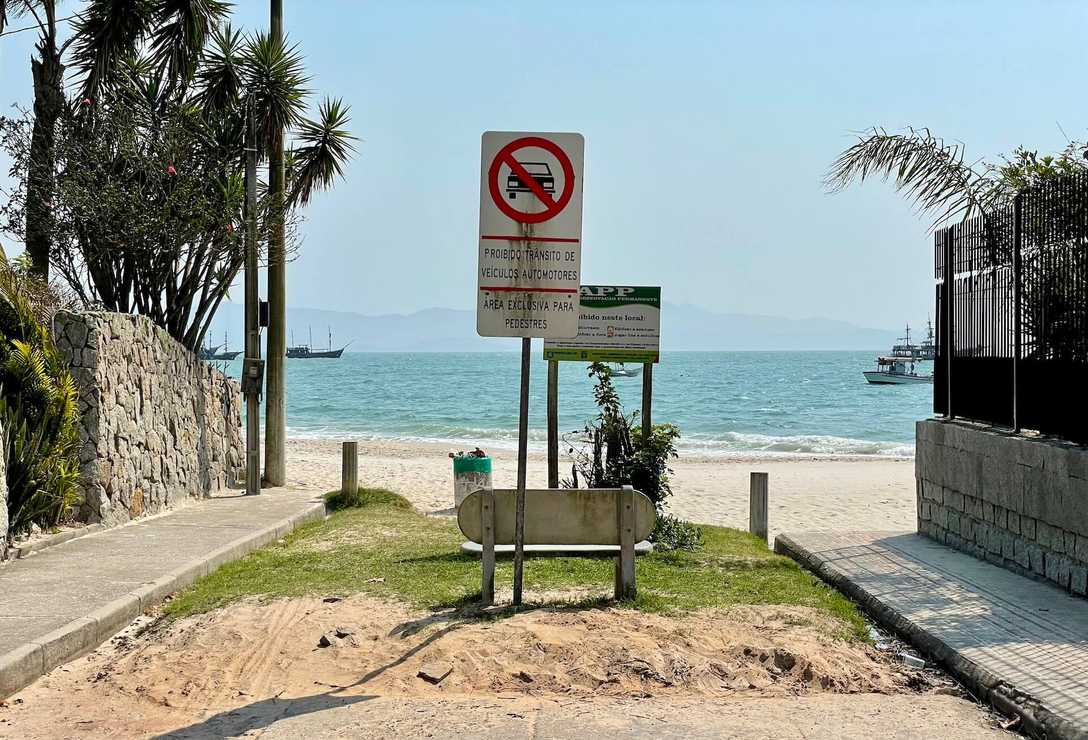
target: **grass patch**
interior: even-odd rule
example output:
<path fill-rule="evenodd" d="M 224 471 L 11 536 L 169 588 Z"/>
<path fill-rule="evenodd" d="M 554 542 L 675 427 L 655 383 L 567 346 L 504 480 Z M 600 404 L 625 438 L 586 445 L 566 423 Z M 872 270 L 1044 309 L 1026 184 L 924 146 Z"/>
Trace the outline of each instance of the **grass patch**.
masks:
<path fill-rule="evenodd" d="M 335 511 L 325 521 L 308 524 L 279 541 L 224 566 L 182 592 L 164 607 L 167 615 L 175 618 L 207 611 L 248 596 L 285 597 L 308 595 L 346 595 L 362 592 L 399 599 L 421 608 L 445 608 L 469 605 L 480 597 L 480 561 L 458 551 L 463 538 L 453 521 L 418 514 L 402 497 L 386 490 L 361 488 L 354 498 L 356 505 Z M 659 552 L 637 558 L 638 598 L 622 606 L 653 612 L 683 611 L 744 604 L 809 606 L 824 610 L 842 619 L 848 627 L 842 637 L 865 638 L 866 626 L 853 604 L 787 558 L 772 553 L 761 540 L 742 531 L 703 525 L 704 548 L 696 552 L 673 551 Z M 576 558 L 526 557 L 525 589 L 555 591 L 611 588 L 615 558 Z M 498 585 L 512 583 L 512 560 L 500 558 L 495 572 Z M 591 606 L 606 601 L 597 597 L 569 602 L 573 606 Z M 333 492 L 338 507 L 346 506 L 345 498 Z"/>
<path fill-rule="evenodd" d="M 355 492 L 347 492 L 340 490 L 332 491 L 324 495 L 326 506 L 329 511 L 337 511 L 350 508 L 359 508 L 378 505 L 386 505 L 402 509 L 409 510 L 413 508 L 410 502 L 401 495 L 383 488 L 373 488 L 359 487 Z"/>

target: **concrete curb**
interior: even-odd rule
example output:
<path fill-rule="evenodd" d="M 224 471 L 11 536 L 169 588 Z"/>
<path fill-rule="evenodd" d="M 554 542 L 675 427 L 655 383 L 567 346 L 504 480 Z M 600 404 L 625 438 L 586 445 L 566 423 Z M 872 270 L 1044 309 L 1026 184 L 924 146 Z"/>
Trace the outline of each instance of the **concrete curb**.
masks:
<path fill-rule="evenodd" d="M 895 632 L 932 660 L 938 663 L 964 684 L 981 700 L 987 702 L 1003 715 L 1020 717 L 1022 731 L 1033 737 L 1049 740 L 1088 740 L 1088 728 L 1080 728 L 1054 712 L 1033 696 L 1017 689 L 992 672 L 980 666 L 934 635 L 911 621 L 900 612 L 879 600 L 836 568 L 805 549 L 785 534 L 780 534 L 775 538 L 774 551 L 789 557 L 856 602 L 882 626 Z"/>
<path fill-rule="evenodd" d="M 0 557 L 0 564 L 20 559 L 49 548 L 86 536 L 105 530 L 106 526 L 100 523 L 96 523 L 50 535 L 32 543 L 11 546 L 3 557 Z"/>
<path fill-rule="evenodd" d="M 302 511 L 259 530 L 242 536 L 211 552 L 94 610 L 85 617 L 75 620 L 40 638 L 0 656 L 0 699 L 4 699 L 30 684 L 54 668 L 89 652 L 112 637 L 142 613 L 162 602 L 168 595 L 181 589 L 222 566 L 274 541 L 304 524 L 323 519 L 326 515 L 324 502 L 315 502 Z"/>

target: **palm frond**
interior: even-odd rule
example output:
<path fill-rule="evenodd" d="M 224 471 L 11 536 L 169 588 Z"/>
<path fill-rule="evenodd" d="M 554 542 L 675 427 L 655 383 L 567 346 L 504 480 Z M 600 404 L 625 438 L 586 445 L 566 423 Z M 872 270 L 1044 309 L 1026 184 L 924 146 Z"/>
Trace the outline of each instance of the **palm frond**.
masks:
<path fill-rule="evenodd" d="M 159 110 L 165 103 L 164 97 L 163 78 L 157 73 L 153 60 L 146 56 L 128 55 L 118 60 L 110 72 L 108 89 L 98 97 L 120 102 L 129 107 L 134 115 Z"/>
<path fill-rule="evenodd" d="M 155 0 L 89 0 L 79 17 L 74 29 L 77 39 L 74 52 L 75 64 L 83 78 L 82 89 L 83 97 L 93 98 L 109 75 L 124 58 L 137 55 L 139 45 L 148 32 L 155 17 Z"/>
<path fill-rule="evenodd" d="M 218 112 L 236 105 L 240 98 L 243 85 L 242 72 L 240 65 L 244 39 L 241 32 L 233 29 L 228 23 L 214 28 L 197 75 L 199 90 L 197 94 L 198 103 L 208 112 Z"/>
<path fill-rule="evenodd" d="M 4 31 L 7 24 L 11 19 L 20 18 L 30 14 L 30 9 L 29 0 L 0 0 L 0 34 Z"/>
<path fill-rule="evenodd" d="M 155 30 L 151 36 L 150 53 L 155 60 L 161 75 L 165 75 L 170 80 L 187 82 L 193 78 L 210 31 L 226 16 L 230 8 L 230 3 L 219 0 L 161 0 L 154 19 Z"/>
<path fill-rule="evenodd" d="M 995 204 L 995 183 L 985 175 L 976 172 L 965 160 L 965 150 L 962 144 L 947 144 L 928 130 L 908 128 L 903 134 L 889 134 L 883 129 L 875 127 L 858 136 L 859 141 L 841 154 L 831 166 L 824 181 L 826 187 L 833 192 L 840 191 L 853 182 L 862 182 L 871 177 L 880 177 L 883 181 L 893 180 L 897 191 L 906 195 L 921 210 L 935 214 L 934 225 L 949 218 L 958 217 L 965 219 L 984 213 Z"/>
<path fill-rule="evenodd" d="M 343 177 L 343 167 L 356 150 L 352 142 L 357 139 L 345 128 L 350 121 L 350 108 L 340 99 L 326 98 L 319 107 L 319 117 L 317 121 L 304 119 L 297 125 L 295 134 L 298 145 L 292 149 L 289 159 L 288 181 L 290 189 L 287 201 L 288 207 L 306 205 L 315 191 L 327 189 L 339 178 Z"/>
<path fill-rule="evenodd" d="M 9 376 L 17 378 L 21 381 L 23 392 L 42 393 L 50 403 L 53 399 L 53 391 L 46 373 L 46 360 L 40 349 L 26 341 L 15 339 L 11 339 L 11 346 L 6 363 L 5 370 Z"/>
<path fill-rule="evenodd" d="M 265 146 L 279 133 L 291 129 L 300 119 L 310 91 L 305 87 L 311 79 L 304 74 L 303 59 L 297 46 L 286 46 L 286 41 L 275 40 L 266 34 L 260 33 L 246 41 L 241 59 L 244 83 L 252 97 L 256 110 L 259 135 Z"/>

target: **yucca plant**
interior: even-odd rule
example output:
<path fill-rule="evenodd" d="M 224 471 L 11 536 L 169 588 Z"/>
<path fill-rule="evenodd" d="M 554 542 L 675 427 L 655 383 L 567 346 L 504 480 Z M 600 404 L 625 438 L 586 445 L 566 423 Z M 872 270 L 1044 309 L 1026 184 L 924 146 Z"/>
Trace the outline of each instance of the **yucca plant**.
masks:
<path fill-rule="evenodd" d="M 43 283 L 16 265 L 10 264 L 0 251 L 0 419 L 3 429 L 3 451 L 6 463 L 7 502 L 10 534 L 20 534 L 36 524 L 42 527 L 54 526 L 68 518 L 79 502 L 78 479 L 78 416 L 76 387 L 66 364 L 53 341 L 49 326 L 58 301 Z"/>

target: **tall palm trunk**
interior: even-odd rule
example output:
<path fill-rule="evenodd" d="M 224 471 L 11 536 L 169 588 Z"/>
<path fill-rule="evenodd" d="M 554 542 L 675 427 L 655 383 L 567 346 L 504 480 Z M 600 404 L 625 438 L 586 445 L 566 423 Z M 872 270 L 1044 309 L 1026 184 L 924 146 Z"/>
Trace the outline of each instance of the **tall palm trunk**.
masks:
<path fill-rule="evenodd" d="M 30 257 L 33 272 L 48 280 L 54 219 L 53 212 L 53 201 L 55 186 L 55 137 L 56 125 L 64 106 L 63 79 L 64 69 L 56 43 L 54 2 L 44 3 L 46 19 L 42 37 L 37 46 L 38 58 L 32 59 L 32 69 L 34 100 L 34 115 L 28 175 L 25 230 L 26 250 Z"/>
<path fill-rule="evenodd" d="M 268 486 L 283 486 L 286 481 L 285 446 L 286 413 L 285 374 L 286 332 L 285 280 L 286 274 L 285 235 L 285 187 L 283 130 L 273 134 L 268 153 L 269 172 L 268 177 L 269 215 L 271 219 L 268 249 L 268 286 L 269 320 L 267 340 L 265 465 L 263 479 Z M 282 17 L 282 0 L 271 0 L 270 13 L 270 34 L 273 42 L 283 43 Z"/>

